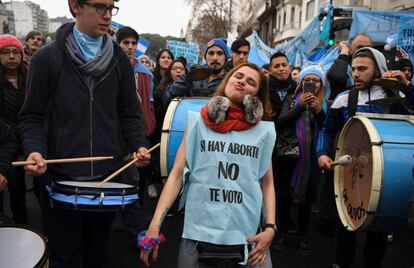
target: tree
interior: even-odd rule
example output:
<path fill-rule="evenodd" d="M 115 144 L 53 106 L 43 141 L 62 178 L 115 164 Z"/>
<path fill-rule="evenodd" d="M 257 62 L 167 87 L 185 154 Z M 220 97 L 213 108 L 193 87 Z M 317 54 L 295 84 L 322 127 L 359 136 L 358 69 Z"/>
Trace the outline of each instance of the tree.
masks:
<path fill-rule="evenodd" d="M 141 34 L 141 36 L 151 42 L 145 54 L 149 56 L 151 59 L 155 60 L 159 50 L 166 47 L 166 41 L 168 40 L 183 41 L 179 38 L 170 36 L 164 37 L 160 36 L 159 34 L 155 34 L 145 33 L 146 34 Z"/>
<path fill-rule="evenodd" d="M 186 0 L 186 3 L 193 6 L 192 15 L 192 25 L 194 25 L 192 30 L 192 34 L 195 42 L 199 43 L 200 47 L 207 43 L 210 39 L 215 38 L 226 37 L 229 30 L 230 4 L 230 0 Z"/>

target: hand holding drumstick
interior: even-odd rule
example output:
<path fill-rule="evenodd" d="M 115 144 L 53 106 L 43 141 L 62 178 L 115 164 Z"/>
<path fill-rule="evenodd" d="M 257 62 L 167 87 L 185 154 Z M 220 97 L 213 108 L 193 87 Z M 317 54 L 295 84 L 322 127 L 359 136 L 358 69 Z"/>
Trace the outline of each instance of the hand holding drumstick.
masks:
<path fill-rule="evenodd" d="M 149 153 L 156 149 L 160 146 L 160 142 L 148 150 L 147 149 L 142 147 L 138 151 L 138 153 L 134 153 L 133 155 L 133 159 L 129 162 L 116 171 L 101 182 L 97 185 L 100 186 L 109 181 L 116 176 L 126 169 L 131 165 L 135 163 L 137 167 L 140 167 L 148 165 L 151 158 Z"/>

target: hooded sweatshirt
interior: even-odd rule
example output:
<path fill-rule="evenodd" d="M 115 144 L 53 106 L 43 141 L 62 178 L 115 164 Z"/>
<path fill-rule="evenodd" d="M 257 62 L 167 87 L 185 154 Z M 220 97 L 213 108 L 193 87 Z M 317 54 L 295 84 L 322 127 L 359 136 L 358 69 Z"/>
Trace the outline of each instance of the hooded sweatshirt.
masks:
<path fill-rule="evenodd" d="M 333 140 L 338 132 L 342 129 L 344 125 L 350 117 L 348 105 L 349 89 L 336 97 L 328 112 L 323 128 L 320 132 L 318 137 L 316 150 L 317 152 L 317 157 L 324 155 L 332 155 L 331 151 Z M 372 113 L 384 113 L 384 109 L 382 106 L 374 104 L 367 104 L 367 102 L 378 99 L 382 99 L 387 97 L 387 91 L 378 85 L 373 85 L 368 89 L 359 91 L 358 94 L 357 112 Z M 358 50 L 354 53 L 353 59 L 361 52 L 369 50 L 373 55 L 377 66 L 382 75 L 387 71 L 386 60 L 382 53 L 375 49 L 369 47 L 365 47 Z M 399 93 L 401 97 L 405 97 L 409 105 L 414 106 L 414 93 L 411 89 L 407 91 L 405 96 L 401 91 Z M 402 109 L 394 109 L 389 112 L 393 114 L 406 114 L 407 112 Z"/>

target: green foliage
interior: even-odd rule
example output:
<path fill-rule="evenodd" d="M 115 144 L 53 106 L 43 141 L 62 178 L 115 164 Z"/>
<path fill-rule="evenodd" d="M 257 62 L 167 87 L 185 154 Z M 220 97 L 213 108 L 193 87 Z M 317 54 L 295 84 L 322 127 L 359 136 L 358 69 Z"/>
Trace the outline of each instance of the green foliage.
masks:
<path fill-rule="evenodd" d="M 166 47 L 166 42 L 167 40 L 184 41 L 180 38 L 169 36 L 163 37 L 158 34 L 154 34 L 147 33 L 139 35 L 141 36 L 149 41 L 150 41 L 150 45 L 147 50 L 145 54 L 147 55 L 154 60 L 155 60 L 159 50 Z"/>

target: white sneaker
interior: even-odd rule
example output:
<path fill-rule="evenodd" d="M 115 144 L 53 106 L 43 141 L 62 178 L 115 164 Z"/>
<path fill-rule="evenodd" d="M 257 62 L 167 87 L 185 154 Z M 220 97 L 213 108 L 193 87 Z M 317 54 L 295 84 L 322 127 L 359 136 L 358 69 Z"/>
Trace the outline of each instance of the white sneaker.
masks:
<path fill-rule="evenodd" d="M 154 184 L 152 184 L 147 187 L 148 195 L 149 197 L 154 198 L 158 197 L 157 189 L 156 188 Z"/>

